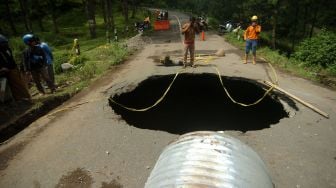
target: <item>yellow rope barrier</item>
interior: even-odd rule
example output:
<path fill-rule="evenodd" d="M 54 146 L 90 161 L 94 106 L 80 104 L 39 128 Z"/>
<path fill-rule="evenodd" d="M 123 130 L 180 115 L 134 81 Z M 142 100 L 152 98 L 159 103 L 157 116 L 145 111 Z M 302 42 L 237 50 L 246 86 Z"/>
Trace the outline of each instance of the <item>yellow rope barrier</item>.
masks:
<path fill-rule="evenodd" d="M 245 107 L 253 106 L 256 105 L 262 101 L 274 88 L 274 86 L 270 87 L 264 94 L 261 98 L 252 103 L 248 104 L 242 103 L 235 100 L 228 91 L 223 82 L 220 71 L 217 67 L 213 67 L 217 73 L 220 83 L 226 94 L 232 102 L 238 105 Z M 111 96 L 109 99 L 109 101 L 127 110 L 138 112 L 142 112 L 147 111 L 158 105 L 159 103 L 163 101 L 178 76 L 183 70 L 176 73 L 174 78 L 162 96 L 152 105 L 146 108 L 140 109 L 131 108 L 121 104 L 113 100 Z M 278 82 L 278 78 L 274 68 L 273 67 L 270 63 L 268 63 L 271 68 L 274 75 L 275 81 L 275 83 L 272 79 L 272 84 L 273 82 L 275 86 Z M 214 57 L 210 56 L 201 59 L 205 61 L 205 63 L 209 63 L 210 61 L 214 59 Z M 178 21 L 181 30 L 181 25 L 180 21 L 178 17 L 174 15 Z M 182 37 L 181 40 L 183 41 Z"/>
<path fill-rule="evenodd" d="M 109 99 L 109 101 L 127 110 L 137 112 L 142 112 L 147 111 L 158 105 L 159 103 L 163 101 L 166 96 L 173 85 L 176 79 L 181 72 L 183 72 L 183 70 L 178 72 L 177 72 L 174 77 L 174 78 L 162 96 L 152 105 L 146 108 L 138 109 L 130 107 L 128 107 L 113 100 L 111 96 Z M 222 79 L 221 74 L 218 68 L 217 67 L 213 67 L 216 72 L 222 87 L 224 90 L 226 94 L 232 102 L 238 105 L 245 107 L 253 106 L 256 105 L 262 101 L 274 88 L 274 86 L 271 87 L 267 90 L 266 91 L 261 98 L 252 103 L 248 104 L 242 103 L 235 100 L 225 86 Z M 276 78 L 276 73 L 275 76 Z"/>
<path fill-rule="evenodd" d="M 152 105 L 146 108 L 140 109 L 139 109 L 128 107 L 117 102 L 112 99 L 112 97 L 109 98 L 109 101 L 121 107 L 130 111 L 141 112 L 147 111 L 153 108 L 159 104 L 159 103 L 163 101 L 163 100 L 166 96 L 174 83 L 179 74 L 185 70 L 180 70 L 182 71 L 177 72 L 174 77 L 174 78 L 162 96 Z"/>
<path fill-rule="evenodd" d="M 214 66 L 213 67 L 213 68 L 217 73 L 220 83 L 226 94 L 232 102 L 238 105 L 245 107 L 253 106 L 256 105 L 262 101 L 275 87 L 278 83 L 278 77 L 276 72 L 272 65 L 268 63 L 273 73 L 275 81 L 271 77 L 271 81 L 273 84 L 269 89 L 265 91 L 265 92 L 261 98 L 252 103 L 247 104 L 236 101 L 231 95 L 230 93 L 225 86 L 222 79 L 221 74 L 218 68 Z M 162 102 L 168 93 L 175 82 L 177 78 L 185 69 L 182 69 L 176 73 L 173 79 L 163 94 L 155 103 L 148 107 L 139 109 L 128 107 L 115 101 L 112 97 L 109 97 L 108 100 L 113 103 L 127 110 L 137 112 L 144 112 L 149 110 L 153 108 Z M 103 100 L 108 98 L 102 98 L 100 99 L 93 100 L 91 101 L 87 101 L 70 106 L 56 111 L 48 115 L 49 116 L 59 112 L 77 107 L 88 103 Z M 207 56 L 206 58 L 202 58 L 202 61 L 203 59 L 205 63 L 208 63 L 214 59 L 216 58 L 212 56 Z M 179 22 L 180 28 L 181 30 L 181 24 L 177 16 L 175 16 Z"/>
<path fill-rule="evenodd" d="M 220 81 L 221 85 L 224 90 L 226 94 L 230 99 L 232 102 L 241 106 L 246 107 L 257 105 L 259 103 L 274 89 L 274 86 L 270 87 L 264 94 L 261 98 L 252 103 L 248 104 L 243 103 L 239 102 L 236 101 L 231 95 L 228 91 L 223 82 L 220 71 L 219 70 L 217 67 L 213 67 L 216 71 L 218 75 L 218 77 Z"/>

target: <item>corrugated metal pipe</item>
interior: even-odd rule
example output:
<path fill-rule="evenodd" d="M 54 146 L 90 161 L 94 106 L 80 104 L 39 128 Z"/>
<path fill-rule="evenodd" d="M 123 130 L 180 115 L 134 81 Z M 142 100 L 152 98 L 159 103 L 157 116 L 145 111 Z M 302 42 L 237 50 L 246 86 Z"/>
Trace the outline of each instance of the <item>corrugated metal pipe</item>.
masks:
<path fill-rule="evenodd" d="M 166 147 L 160 156 L 146 183 L 145 188 L 224 188 L 228 187 L 233 188 L 273 188 L 274 186 L 264 163 L 255 151 L 237 139 L 222 133 L 202 131 L 190 133 L 183 135 Z"/>

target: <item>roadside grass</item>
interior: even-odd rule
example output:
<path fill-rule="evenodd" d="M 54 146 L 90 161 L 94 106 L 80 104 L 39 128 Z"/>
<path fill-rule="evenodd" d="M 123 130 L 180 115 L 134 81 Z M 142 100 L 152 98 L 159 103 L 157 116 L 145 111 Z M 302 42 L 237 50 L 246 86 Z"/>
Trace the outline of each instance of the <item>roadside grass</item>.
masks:
<path fill-rule="evenodd" d="M 58 19 L 60 34 L 53 33 L 51 23 L 47 22 L 44 24 L 46 28 L 50 28 L 48 32 L 44 31 L 34 32 L 43 42 L 47 42 L 53 51 L 54 59 L 54 63 L 55 77 L 58 88 L 55 94 L 40 96 L 34 85 L 31 89 L 33 96 L 33 100 L 34 104 L 33 109 L 38 109 L 43 105 L 44 101 L 63 96 L 72 96 L 86 87 L 94 80 L 100 77 L 113 66 L 122 63 L 127 57 L 131 53 L 124 44 L 125 40 L 137 34 L 134 28 L 133 22 L 142 21 L 149 13 L 145 10 L 138 10 L 135 18 L 129 17 L 128 32 L 125 31 L 126 25 L 121 12 L 114 11 L 115 26 L 118 31 L 118 41 L 107 42 L 104 20 L 99 12 L 96 16 L 96 26 L 97 38 L 93 39 L 90 38 L 86 16 L 83 10 L 79 9 L 75 9 L 72 11 L 67 12 Z M 26 48 L 20 36 L 10 38 L 10 45 L 12 49 L 17 63 L 20 64 L 22 60 L 22 51 Z M 77 57 L 72 49 L 74 37 L 78 39 L 80 46 L 81 54 Z M 63 72 L 60 65 L 64 63 L 70 63 L 75 66 L 73 69 Z M 113 31 L 110 31 L 111 39 L 114 39 L 113 35 Z"/>
<path fill-rule="evenodd" d="M 298 61 L 293 58 L 289 58 L 285 55 L 266 46 L 260 46 L 257 51 L 257 56 L 262 57 L 268 62 L 285 71 L 294 75 L 297 75 L 304 78 L 321 83 L 336 90 L 336 68 L 332 67 L 324 68 L 320 66 L 316 66 L 308 65 L 303 62 Z M 237 41 L 237 34 L 233 33 L 229 33 L 224 36 L 226 41 L 232 44 L 242 50 L 246 49 L 245 48 L 245 41 L 241 39 Z"/>

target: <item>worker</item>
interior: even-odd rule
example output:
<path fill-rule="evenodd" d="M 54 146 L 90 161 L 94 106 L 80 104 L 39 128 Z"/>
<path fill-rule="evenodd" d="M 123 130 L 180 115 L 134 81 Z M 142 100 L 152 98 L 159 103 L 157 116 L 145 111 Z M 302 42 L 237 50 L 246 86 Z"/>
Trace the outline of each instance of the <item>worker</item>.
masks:
<path fill-rule="evenodd" d="M 54 68 L 53 65 L 53 54 L 51 49 L 48 45 L 47 43 L 43 42 L 40 41 L 39 37 L 35 36 L 34 35 L 36 43 L 42 48 L 46 56 L 47 64 L 47 69 L 50 80 L 55 84 Z"/>
<path fill-rule="evenodd" d="M 150 28 L 150 17 L 146 17 L 144 20 L 143 25 L 144 25 L 144 29 L 146 29 Z"/>
<path fill-rule="evenodd" d="M 10 48 L 8 43 L 8 39 L 2 35 L 0 35 L 0 76 L 4 76 L 8 81 L 11 92 L 13 96 L 16 101 L 30 101 L 31 99 L 28 89 L 22 78 L 20 73 L 18 69 L 12 54 L 12 50 Z"/>
<path fill-rule="evenodd" d="M 246 64 L 248 59 L 248 55 L 251 50 L 252 50 L 253 58 L 253 64 L 256 64 L 256 50 L 260 33 L 261 31 L 261 27 L 257 22 L 258 18 L 257 16 L 253 16 L 251 19 L 252 23 L 246 30 L 244 34 L 244 39 L 246 42 L 246 51 L 245 55 L 244 64 Z"/>
<path fill-rule="evenodd" d="M 23 57 L 23 61 L 24 71 L 26 72 L 30 72 L 32 76 L 36 86 L 40 93 L 45 94 L 44 88 L 43 87 L 41 83 L 41 77 L 47 84 L 52 93 L 56 92 L 55 91 L 55 86 L 51 80 L 50 80 L 47 69 L 47 59 L 45 53 L 41 47 L 40 47 L 36 41 L 36 38 L 31 34 L 27 34 L 23 36 L 23 42 L 29 47 L 24 50 Z"/>
<path fill-rule="evenodd" d="M 184 59 L 183 63 L 185 68 L 187 66 L 187 62 L 188 52 L 190 53 L 190 64 L 192 67 L 196 67 L 194 65 L 194 60 L 195 42 L 195 34 L 200 32 L 199 26 L 196 22 L 196 21 L 195 17 L 191 17 L 188 23 L 184 24 L 182 28 L 182 33 L 184 36 L 184 42 L 185 46 L 184 51 Z"/>
<path fill-rule="evenodd" d="M 79 56 L 80 54 L 80 46 L 77 38 L 75 38 L 74 41 L 73 48 L 75 51 L 75 55 Z M 108 38 L 109 42 L 110 42 L 110 39 L 108 35 L 109 40 Z"/>
<path fill-rule="evenodd" d="M 155 15 L 156 20 L 159 20 L 160 13 L 161 12 L 157 9 L 156 8 Z"/>

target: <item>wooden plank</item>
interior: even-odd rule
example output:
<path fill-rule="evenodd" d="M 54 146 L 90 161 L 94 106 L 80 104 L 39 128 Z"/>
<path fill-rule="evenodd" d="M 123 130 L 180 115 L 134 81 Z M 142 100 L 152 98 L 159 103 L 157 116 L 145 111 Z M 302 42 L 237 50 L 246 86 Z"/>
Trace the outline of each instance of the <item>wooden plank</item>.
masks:
<path fill-rule="evenodd" d="M 269 86 L 273 87 L 277 90 L 283 93 L 293 99 L 299 102 L 309 108 L 318 113 L 326 118 L 330 119 L 329 118 L 329 114 L 326 113 L 309 103 L 290 93 L 279 87 L 280 86 L 275 85 L 272 83 L 268 81 L 265 81 L 263 82 Z"/>

